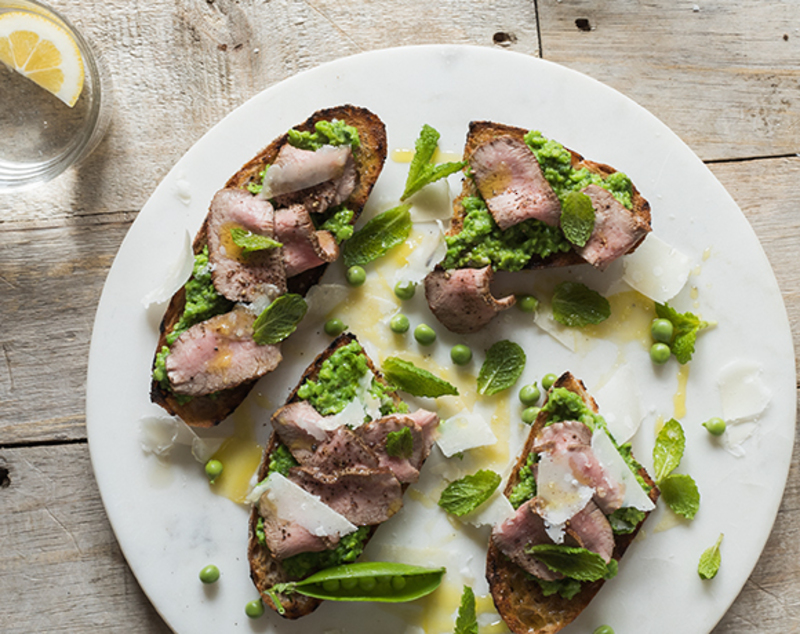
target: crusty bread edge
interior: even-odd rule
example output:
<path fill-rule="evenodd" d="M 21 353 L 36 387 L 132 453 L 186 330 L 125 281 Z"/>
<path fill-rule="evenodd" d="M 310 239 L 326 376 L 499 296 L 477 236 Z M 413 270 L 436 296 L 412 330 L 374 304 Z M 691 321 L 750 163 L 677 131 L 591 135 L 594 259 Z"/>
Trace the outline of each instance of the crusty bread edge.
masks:
<path fill-rule="evenodd" d="M 508 125 L 486 121 L 471 121 L 465 144 L 463 160 L 468 161 L 477 148 L 487 142 L 497 138 L 507 136 L 523 142 L 529 130 Z M 584 259 L 573 250 L 566 253 L 557 253 L 544 258 L 534 255 L 524 268 L 529 269 L 544 269 L 585 263 Z M 454 212 L 447 235 L 454 235 L 462 231 L 465 212 L 462 202 L 464 197 L 478 195 L 472 179 L 464 178 L 462 191 L 453 202 Z M 588 160 L 573 150 L 566 148 L 572 156 L 572 166 L 576 169 L 585 168 L 605 178 L 618 170 L 608 165 Z M 651 222 L 650 204 L 642 196 L 634 184 L 632 190 L 632 215 L 640 217 L 650 228 Z M 633 252 L 645 238 L 643 236 L 628 252 Z"/>
<path fill-rule="evenodd" d="M 260 544 L 256 536 L 256 527 L 259 516 L 256 506 L 251 511 L 249 522 L 248 553 L 252 580 L 266 605 L 277 612 L 277 609 L 269 595 L 265 594 L 265 590 L 276 584 L 290 580 L 279 561 L 273 558 L 268 548 L 264 545 Z M 358 339 L 352 333 L 343 333 L 328 346 L 308 367 L 287 399 L 287 404 L 298 401 L 297 392 L 307 379 L 316 379 L 324 361 L 340 348 Z M 281 595 L 284 617 L 288 619 L 296 619 L 310 613 L 320 605 L 323 601 L 298 594 L 288 596 Z M 270 457 L 279 444 L 277 434 L 273 432 L 265 449 L 257 477 L 259 482 L 267 477 Z M 368 367 L 378 380 L 386 383 L 384 378 L 365 351 L 363 351 Z M 389 393 L 398 405 L 401 400 L 396 391 Z M 372 527 L 366 541 L 370 540 L 379 525 Z M 403 491 L 408 487 L 404 484 Z"/>
<path fill-rule="evenodd" d="M 313 132 L 318 121 L 341 120 L 358 129 L 361 143 L 354 156 L 359 177 L 356 187 L 345 204 L 354 212 L 354 223 L 361 214 L 369 196 L 383 168 L 387 154 L 387 140 L 385 126 L 377 115 L 364 108 L 351 105 L 344 105 L 317 111 L 302 123 L 292 129 Z M 196 397 L 186 403 L 180 403 L 173 393 L 161 388 L 157 381 L 151 380 L 151 401 L 195 427 L 213 427 L 230 415 L 246 397 L 256 382 L 252 381 L 218 393 L 213 396 Z M 241 188 L 252 182 L 256 182 L 260 173 L 266 165 L 274 161 L 280 149 L 288 140 L 288 132 L 277 138 L 246 164 L 226 183 L 225 188 Z M 185 292 L 183 287 L 171 297 L 160 326 L 160 335 L 151 367 L 155 367 L 155 360 L 158 353 L 166 343 L 166 337 L 180 318 L 185 307 Z M 315 284 L 320 280 L 328 265 L 324 264 L 287 279 L 288 291 L 304 295 Z M 206 242 L 207 215 L 193 242 L 194 254 L 200 253 Z"/>
<path fill-rule="evenodd" d="M 539 585 L 499 551 L 491 540 L 487 554 L 486 576 L 496 608 L 511 631 L 517 634 L 554 634 L 574 620 L 593 598 L 604 584 L 603 580 L 585 584 L 581 592 L 570 600 L 563 599 L 557 594 L 545 597 Z M 535 439 L 547 423 L 548 414 L 544 411 L 539 414 L 530 431 L 527 440 L 510 476 L 503 493 L 508 496 L 519 481 L 519 474 L 533 448 Z M 579 395 L 594 412 L 598 412 L 597 403 L 587 391 L 583 383 L 568 371 L 558 378 L 553 387 L 563 387 Z M 646 513 L 644 518 L 631 534 L 615 535 L 614 559 L 620 560 L 650 514 Z M 641 469 L 639 473 L 652 488 L 650 498 L 655 504 L 660 493 L 645 470 Z"/>

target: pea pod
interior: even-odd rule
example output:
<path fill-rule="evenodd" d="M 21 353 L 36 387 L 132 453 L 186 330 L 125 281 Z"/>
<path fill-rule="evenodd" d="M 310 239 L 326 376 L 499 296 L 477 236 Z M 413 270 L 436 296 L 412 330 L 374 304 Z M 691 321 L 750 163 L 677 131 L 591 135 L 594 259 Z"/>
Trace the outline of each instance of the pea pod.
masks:
<path fill-rule="evenodd" d="M 399 563 L 385 562 L 364 562 L 337 566 L 325 569 L 300 581 L 275 584 L 264 593 L 270 597 L 280 613 L 284 612 L 278 594 L 290 595 L 296 592 L 314 598 L 336 601 L 360 601 L 396 603 L 410 601 L 428 595 L 438 587 L 445 572 L 445 568 L 428 568 Z"/>

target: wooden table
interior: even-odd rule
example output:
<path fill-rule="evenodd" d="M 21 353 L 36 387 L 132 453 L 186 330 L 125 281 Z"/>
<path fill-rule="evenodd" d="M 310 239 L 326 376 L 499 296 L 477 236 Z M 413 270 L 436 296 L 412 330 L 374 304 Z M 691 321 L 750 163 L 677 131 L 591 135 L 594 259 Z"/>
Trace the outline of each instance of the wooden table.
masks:
<path fill-rule="evenodd" d="M 800 313 L 800 276 L 796 254 L 800 244 L 800 158 L 800 1 L 704 0 L 488 0 L 434 2 L 419 0 L 190 0 L 53 0 L 93 41 L 112 69 L 116 89 L 113 122 L 106 139 L 82 166 L 31 192 L 0 196 L 0 632 L 169 632 L 129 572 L 106 517 L 90 467 L 84 420 L 85 370 L 95 308 L 112 259 L 139 209 L 176 160 L 215 122 L 259 91 L 295 73 L 352 53 L 393 46 L 428 43 L 460 43 L 502 48 L 558 62 L 607 83 L 642 104 L 683 138 L 726 186 L 751 222 L 776 272 L 796 338 Z M 714 633 L 786 633 L 800 630 L 799 451 L 795 448 L 788 485 L 772 535 L 753 575 Z"/>

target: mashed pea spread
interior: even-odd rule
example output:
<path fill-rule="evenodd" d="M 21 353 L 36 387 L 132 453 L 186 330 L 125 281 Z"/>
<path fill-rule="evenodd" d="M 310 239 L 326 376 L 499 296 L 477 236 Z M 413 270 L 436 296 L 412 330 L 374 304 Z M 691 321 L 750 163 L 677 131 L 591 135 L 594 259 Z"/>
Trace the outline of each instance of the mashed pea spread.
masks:
<path fill-rule="evenodd" d="M 462 230 L 456 235 L 446 236 L 447 252 L 443 265 L 445 269 L 464 268 L 481 268 L 490 264 L 494 270 L 517 271 L 525 267 L 534 255 L 543 259 L 557 253 L 570 251 L 572 247 L 560 227 L 552 227 L 536 219 L 525 220 L 503 231 L 496 224 L 484 201 L 475 195 L 461 200 L 465 213 Z M 584 168 L 576 169 L 572 168 L 570 152 L 560 144 L 544 137 L 537 131 L 529 131 L 524 138 L 525 142 L 537 158 L 546 179 L 561 202 L 570 192 L 578 192 L 592 183 L 607 190 L 627 209 L 632 209 L 632 183 L 624 173 L 616 172 L 605 178 Z"/>

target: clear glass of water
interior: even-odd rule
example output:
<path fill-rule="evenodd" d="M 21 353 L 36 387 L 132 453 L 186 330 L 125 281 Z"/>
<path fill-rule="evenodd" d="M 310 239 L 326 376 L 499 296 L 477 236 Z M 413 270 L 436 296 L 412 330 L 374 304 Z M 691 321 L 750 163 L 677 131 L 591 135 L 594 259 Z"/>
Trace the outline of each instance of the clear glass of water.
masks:
<path fill-rule="evenodd" d="M 51 180 L 86 157 L 100 142 L 109 122 L 111 113 L 111 85 L 108 70 L 78 30 L 64 17 L 47 5 L 33 0 L 0 0 L 0 23 L 3 14 L 14 12 L 32 14 L 55 24 L 72 38 L 80 52 L 84 73 L 83 88 L 75 104 L 71 107 L 30 79 L 0 62 L 0 193 L 29 188 Z"/>

